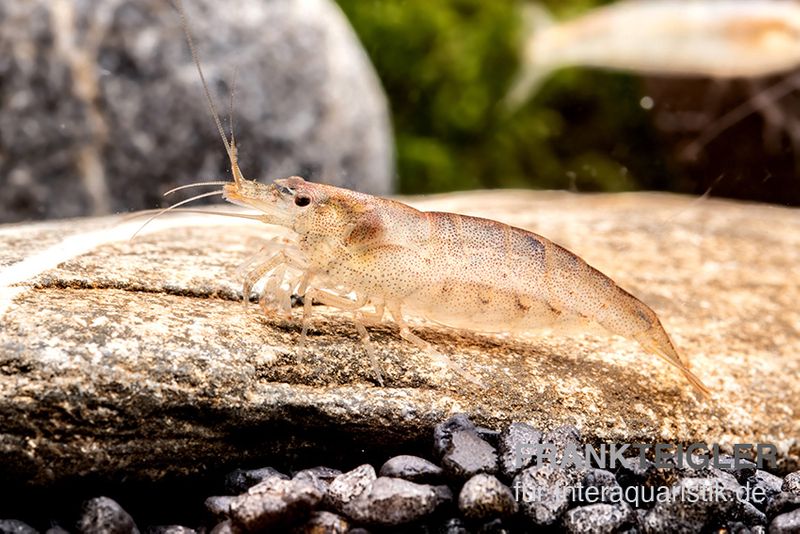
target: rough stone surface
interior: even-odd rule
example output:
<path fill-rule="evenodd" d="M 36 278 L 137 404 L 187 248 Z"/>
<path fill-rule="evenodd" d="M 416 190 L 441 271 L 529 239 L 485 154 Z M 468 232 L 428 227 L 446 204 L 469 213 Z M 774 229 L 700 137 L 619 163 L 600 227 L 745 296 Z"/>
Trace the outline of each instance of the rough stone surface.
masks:
<path fill-rule="evenodd" d="M 169 3 L 158 0 L 123 0 L 102 3 L 33 0 L 0 3 L 0 100 L 5 104 L 0 119 L 0 188 L 0 221 L 50 217 L 67 217 L 157 207 L 161 193 L 182 182 L 220 178 L 228 167 L 222 144 L 210 118 L 176 13 Z M 277 177 L 300 174 L 314 179 L 384 193 L 391 191 L 393 176 L 393 151 L 386 99 L 369 60 L 342 13 L 333 1 L 249 0 L 222 3 L 209 0 L 185 2 L 210 87 L 221 113 L 225 114 L 236 66 L 238 70 L 234 108 L 236 133 L 243 170 L 250 178 Z"/>
<path fill-rule="evenodd" d="M 790 473 L 784 478 L 781 489 L 784 491 L 800 496 L 800 471 L 796 471 L 791 473 Z"/>
<path fill-rule="evenodd" d="M 452 448 L 452 442 L 453 434 L 460 431 L 464 431 L 471 432 L 477 435 L 477 430 L 474 424 L 465 413 L 458 413 L 443 421 L 438 423 L 434 428 L 434 453 L 440 458 Z"/>
<path fill-rule="evenodd" d="M 478 474 L 469 479 L 463 486 L 459 495 L 458 504 L 459 508 L 466 518 L 480 520 L 510 516 L 518 512 L 518 504 L 509 488 L 503 484 L 495 476 L 484 474 Z"/>
<path fill-rule="evenodd" d="M 392 323 L 369 328 L 386 384 L 379 388 L 349 315 L 315 306 L 306 350 L 298 349 L 299 327 L 241 304 L 241 280 L 234 269 L 260 247 L 254 240 L 275 236 L 268 227 L 220 218 L 182 215 L 158 220 L 133 242 L 128 241 L 140 221 L 105 231 L 114 219 L 92 219 L 0 227 L 0 479 L 38 485 L 73 476 L 160 478 L 168 474 L 195 473 L 224 459 L 231 465 L 255 465 L 269 456 L 342 442 L 383 449 L 410 443 L 430 444 L 430 428 L 453 413 L 466 412 L 480 425 L 498 429 L 516 419 L 546 431 L 568 423 L 580 429 L 584 439 L 629 443 L 671 442 L 776 443 L 783 471 L 797 470 L 800 429 L 800 339 L 798 335 L 800 288 L 791 281 L 800 278 L 800 211 L 778 207 L 652 194 L 578 195 L 565 193 L 500 191 L 456 194 L 411 201 L 421 208 L 485 216 L 531 229 L 566 246 L 654 308 L 673 338 L 713 393 L 710 402 L 697 399 L 680 375 L 627 340 L 599 334 L 496 336 L 461 332 L 422 322 L 411 322 L 414 331 L 484 382 L 484 389 L 431 363 L 430 355 L 401 340 Z"/>
<path fill-rule="evenodd" d="M 642 485 L 651 487 L 664 486 L 670 487 L 683 478 L 689 477 L 694 478 L 700 478 L 719 479 L 730 485 L 736 486 L 740 483 L 736 476 L 715 467 L 708 462 L 703 463 L 699 457 L 694 456 L 692 461 L 697 468 L 690 467 L 689 463 L 686 459 L 681 462 L 674 456 L 662 458 L 664 467 L 657 467 L 650 461 L 639 456 L 628 458 L 626 463 L 621 466 L 618 472 L 618 479 L 623 486 Z M 752 471 L 754 477 L 756 471 Z"/>
<path fill-rule="evenodd" d="M 787 492 L 782 492 L 769 499 L 765 512 L 767 517 L 771 519 L 778 515 L 800 508 L 800 495 Z"/>
<path fill-rule="evenodd" d="M 38 531 L 23 521 L 10 519 L 0 520 L 0 533 L 5 534 L 38 534 Z"/>
<path fill-rule="evenodd" d="M 524 423 L 513 423 L 501 432 L 498 441 L 498 453 L 500 472 L 508 478 L 512 478 L 523 469 L 530 466 L 536 457 L 528 447 L 540 443 L 542 438 L 542 432 Z"/>
<path fill-rule="evenodd" d="M 217 524 L 211 529 L 210 534 L 241 534 L 244 532 L 240 528 L 235 525 L 232 520 L 226 520 Z"/>
<path fill-rule="evenodd" d="M 340 470 L 322 466 L 319 466 L 298 471 L 292 478 L 293 481 L 302 481 L 310 483 L 316 487 L 324 494 L 327 492 L 332 481 L 338 476 L 342 474 Z"/>
<path fill-rule="evenodd" d="M 419 483 L 432 483 L 437 482 L 441 479 L 443 472 L 442 468 L 426 459 L 411 455 L 399 455 L 388 460 L 383 464 L 379 471 L 379 476 L 399 478 Z"/>
<path fill-rule="evenodd" d="M 453 433 L 450 447 L 441 459 L 442 466 L 449 475 L 459 478 L 468 478 L 478 473 L 495 473 L 497 469 L 497 455 L 495 449 L 489 444 L 478 436 L 477 432 L 466 430 L 460 430 Z"/>
<path fill-rule="evenodd" d="M 233 523 L 247 531 L 255 532 L 284 527 L 303 520 L 322 499 L 322 493 L 311 484 L 273 477 L 250 488 L 247 492 L 235 498 L 231 504 L 229 513 Z"/>
<path fill-rule="evenodd" d="M 568 507 L 570 494 L 571 482 L 565 471 L 549 465 L 530 467 L 520 472 L 514 479 L 512 486 L 518 493 L 521 513 L 535 525 L 544 526 L 552 525 L 557 522 Z"/>
<path fill-rule="evenodd" d="M 251 487 L 267 479 L 274 477 L 282 478 L 289 480 L 288 476 L 271 467 L 266 467 L 250 470 L 236 469 L 227 475 L 225 479 L 225 489 L 228 494 L 234 495 L 242 493 L 246 491 Z"/>
<path fill-rule="evenodd" d="M 97 497 L 85 502 L 83 513 L 78 523 L 78 530 L 83 534 L 138 534 L 139 531 L 132 517 L 115 501 L 107 497 Z"/>
<path fill-rule="evenodd" d="M 196 530 L 188 527 L 177 525 L 169 525 L 165 526 L 161 526 L 151 527 L 147 530 L 147 534 L 195 534 L 198 532 Z"/>
<path fill-rule="evenodd" d="M 222 518 L 223 517 L 227 517 L 230 511 L 231 504 L 235 501 L 236 497 L 232 496 L 210 496 L 204 502 L 205 509 L 214 516 Z"/>
<path fill-rule="evenodd" d="M 414 483 L 403 479 L 384 477 L 379 477 L 364 491 L 345 505 L 345 514 L 357 522 L 372 525 L 394 526 L 412 522 L 425 517 L 435 511 L 437 507 L 453 498 L 451 491 L 447 486 L 433 486 Z"/>
<path fill-rule="evenodd" d="M 602 469 L 590 468 L 585 471 L 581 485 L 582 491 L 578 494 L 587 504 L 602 503 L 610 503 L 620 495 L 622 490 L 615 476 L 610 472 Z"/>
<path fill-rule="evenodd" d="M 765 511 L 769 502 L 779 494 L 783 483 L 783 479 L 765 471 L 761 470 L 757 470 L 753 476 L 747 481 L 752 489 L 758 491 L 759 498 L 750 500 L 760 510 Z M 764 494 L 764 498 L 759 497 Z"/>
<path fill-rule="evenodd" d="M 696 532 L 722 526 L 729 521 L 739 521 L 747 525 L 766 525 L 766 517 L 750 503 L 737 498 L 737 491 L 741 488 L 737 483 L 733 484 L 726 479 L 700 478 L 684 478 L 670 488 L 670 499 L 657 502 L 653 508 L 644 518 L 642 525 L 645 532 L 650 533 L 669 531 L 674 532 Z M 693 498 L 686 497 L 693 494 Z"/>
<path fill-rule="evenodd" d="M 800 508 L 791 512 L 779 515 L 772 522 L 769 527 L 769 534 L 797 534 L 800 530 Z"/>
<path fill-rule="evenodd" d="M 562 425 L 546 433 L 540 441 L 544 444 L 548 444 L 553 448 L 557 464 L 562 464 L 564 459 L 565 451 L 570 444 L 577 447 L 581 446 L 581 435 L 579 430 L 573 425 Z"/>
<path fill-rule="evenodd" d="M 627 504 L 614 504 L 599 503 L 570 509 L 563 518 L 562 525 L 565 531 L 571 534 L 609 534 L 622 531 L 627 526 L 631 526 L 635 521 L 635 516 L 632 509 Z"/>
<path fill-rule="evenodd" d="M 720 459 L 730 467 L 720 467 L 722 471 L 732 475 L 742 484 L 746 483 L 748 479 L 752 478 L 756 475 L 757 465 L 753 462 L 749 460 L 740 458 L 736 459 L 732 456 L 724 454 L 720 454 Z"/>
<path fill-rule="evenodd" d="M 334 478 L 331 482 L 325 495 L 325 500 L 328 505 L 341 512 L 345 510 L 346 505 L 365 491 L 377 477 L 374 468 L 368 464 L 364 464 L 348 472 L 342 474 Z"/>
<path fill-rule="evenodd" d="M 350 525 L 346 518 L 336 514 L 326 511 L 316 511 L 311 514 L 306 522 L 292 530 L 292 534 L 344 534 L 350 531 Z"/>

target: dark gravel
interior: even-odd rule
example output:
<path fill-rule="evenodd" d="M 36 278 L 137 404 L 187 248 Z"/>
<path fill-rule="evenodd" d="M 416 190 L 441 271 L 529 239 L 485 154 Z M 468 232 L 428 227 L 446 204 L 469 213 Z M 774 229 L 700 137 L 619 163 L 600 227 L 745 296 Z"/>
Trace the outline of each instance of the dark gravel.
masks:
<path fill-rule="evenodd" d="M 443 469 L 429 460 L 415 456 L 409 455 L 400 455 L 390 459 L 384 463 L 379 472 L 380 476 L 389 477 L 400 478 L 414 482 L 423 483 L 437 483 L 442 481 Z"/>
<path fill-rule="evenodd" d="M 24 522 L 17 520 L 0 520 L 0 533 L 5 534 L 37 534 L 38 531 Z"/>
<path fill-rule="evenodd" d="M 463 515 L 469 519 L 484 520 L 499 517 L 509 517 L 517 513 L 519 506 L 510 489 L 492 475 L 478 474 L 469 479 L 462 488 L 458 500 L 458 506 Z"/>
<path fill-rule="evenodd" d="M 225 491 L 229 494 L 233 495 L 242 493 L 246 491 L 251 487 L 269 478 L 277 477 L 289 480 L 287 475 L 283 474 L 271 467 L 249 470 L 236 469 L 227 475 L 225 481 Z"/>
<path fill-rule="evenodd" d="M 625 503 L 615 504 L 598 503 L 579 507 L 568 510 L 562 522 L 564 530 L 570 533 L 581 534 L 597 534 L 618 532 L 627 527 L 633 527 L 636 523 L 636 515 L 631 507 Z"/>
<path fill-rule="evenodd" d="M 515 489 L 520 488 L 519 493 L 521 513 L 534 525 L 545 526 L 556 523 L 569 506 L 569 497 L 570 479 L 564 470 L 548 465 L 540 466 L 527 468 L 514 478 L 513 485 Z"/>
<path fill-rule="evenodd" d="M 800 496 L 800 471 L 797 471 L 786 476 L 784 480 L 781 488 L 783 491 L 791 493 Z"/>
<path fill-rule="evenodd" d="M 541 442 L 542 434 L 540 431 L 525 423 L 512 423 L 509 427 L 501 432 L 498 442 L 499 464 L 501 473 L 505 476 L 512 478 L 523 469 L 531 465 L 534 460 L 534 455 L 525 448 L 533 444 L 537 444 Z"/>
<path fill-rule="evenodd" d="M 78 524 L 78 530 L 84 534 L 138 534 L 139 531 L 133 519 L 118 503 L 111 499 L 106 497 L 99 497 L 90 500 L 85 504 L 83 514 Z"/>
<path fill-rule="evenodd" d="M 138 523 L 117 501 L 105 496 L 87 500 L 71 523 L 54 518 L 42 523 L 0 519 L 0 533 L 27 534 L 39 531 L 29 525 L 53 525 L 47 533 L 140 533 L 167 534 L 211 533 L 216 534 L 240 534 L 249 532 L 348 533 L 409 530 L 452 534 L 529 532 L 538 529 L 583 533 L 727 532 L 732 534 L 800 532 L 800 471 L 781 477 L 748 463 L 741 471 L 710 466 L 693 469 L 671 456 L 664 467 L 635 455 L 627 459 L 629 463 L 610 470 L 588 465 L 571 465 L 567 456 L 584 447 L 577 428 L 566 426 L 544 432 L 519 422 L 498 432 L 476 427 L 465 415 L 454 416 L 435 427 L 431 455 L 400 455 L 385 459 L 377 474 L 371 462 L 343 471 L 336 466 L 319 466 L 282 471 L 270 466 L 253 469 L 236 469 L 219 479 L 220 494 L 198 501 L 195 520 L 183 525 Z M 536 454 L 518 454 L 526 444 L 552 444 L 552 450 L 537 459 Z"/>

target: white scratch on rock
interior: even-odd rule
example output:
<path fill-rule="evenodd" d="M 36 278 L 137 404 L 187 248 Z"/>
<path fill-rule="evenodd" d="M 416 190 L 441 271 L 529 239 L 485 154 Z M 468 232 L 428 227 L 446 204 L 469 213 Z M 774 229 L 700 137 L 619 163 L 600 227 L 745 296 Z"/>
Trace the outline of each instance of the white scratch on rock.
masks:
<path fill-rule="evenodd" d="M 141 221 L 129 221 L 122 223 L 114 223 L 109 227 L 98 230 L 71 235 L 59 243 L 13 264 L 0 271 L 0 318 L 4 315 L 17 296 L 30 289 L 32 280 L 39 275 L 81 255 L 88 253 L 105 244 L 129 240 L 134 233 L 141 225 Z M 212 217 L 202 217 L 178 214 L 172 217 L 154 220 L 139 233 L 140 236 L 174 228 L 207 226 L 240 225 L 246 224 L 240 220 L 231 220 Z"/>

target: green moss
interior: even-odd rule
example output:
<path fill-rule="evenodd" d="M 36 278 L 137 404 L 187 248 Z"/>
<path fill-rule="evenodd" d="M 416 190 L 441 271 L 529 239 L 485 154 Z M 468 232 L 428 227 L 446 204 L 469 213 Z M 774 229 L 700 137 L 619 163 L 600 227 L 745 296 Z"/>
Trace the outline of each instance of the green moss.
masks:
<path fill-rule="evenodd" d="M 504 112 L 501 103 L 517 70 L 523 28 L 517 5 L 513 2 L 476 0 L 339 0 L 377 69 L 390 101 L 396 135 L 400 190 L 406 194 L 489 187 L 570 188 L 604 191 L 656 186 L 665 180 L 665 174 L 653 171 L 653 137 L 645 114 L 638 105 L 640 94 L 635 78 L 601 72 L 575 69 L 554 73 L 535 97 L 513 115 Z M 590 1 L 570 1 L 557 4 L 561 15 L 573 16 L 591 7 Z"/>

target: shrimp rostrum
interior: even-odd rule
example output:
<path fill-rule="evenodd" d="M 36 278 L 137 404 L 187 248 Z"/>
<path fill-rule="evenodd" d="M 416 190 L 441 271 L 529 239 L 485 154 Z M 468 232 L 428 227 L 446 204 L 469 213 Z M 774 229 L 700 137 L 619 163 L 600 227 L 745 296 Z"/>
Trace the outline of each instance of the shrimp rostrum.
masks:
<path fill-rule="evenodd" d="M 265 263 L 267 268 L 288 267 L 303 272 L 296 290 L 305 295 L 304 332 L 312 301 L 355 312 L 358 329 L 367 340 L 359 311 L 369 303 L 389 312 L 400 328 L 400 336 L 423 348 L 428 345 L 411 332 L 403 317 L 406 312 L 451 327 L 483 332 L 524 331 L 578 321 L 598 323 L 610 332 L 638 341 L 644 349 L 678 368 L 696 389 L 707 396 L 708 390 L 688 368 L 688 361 L 678 352 L 654 311 L 578 256 L 539 235 L 495 221 L 450 213 L 422 212 L 400 202 L 292 177 L 267 185 L 245 180 L 223 186 L 223 197 L 230 202 L 259 210 L 261 222 L 284 226 L 298 234 L 298 245 L 293 254 L 279 253 Z M 346 288 L 346 294 L 317 289 L 313 286 Z"/>
<path fill-rule="evenodd" d="M 177 2 L 185 32 L 216 125 L 230 159 L 233 182 L 209 182 L 223 190 L 200 195 L 196 199 L 218 193 L 231 203 L 257 210 L 261 215 L 244 217 L 288 228 L 297 236 L 296 243 L 252 263 L 244 285 L 244 298 L 248 301 L 253 284 L 269 276 L 265 289 L 286 313 L 291 311 L 284 277 L 288 277 L 291 290 L 304 297 L 303 340 L 305 336 L 313 301 L 351 312 L 380 382 L 380 373 L 364 323 L 369 314 L 380 319 L 387 310 L 399 327 L 401 337 L 424 349 L 429 345 L 411 331 L 403 317 L 407 312 L 450 327 L 483 332 L 523 331 L 574 322 L 597 323 L 613 333 L 638 341 L 644 349 L 674 365 L 698 391 L 707 396 L 709 391 L 689 369 L 688 361 L 678 352 L 653 310 L 574 254 L 539 235 L 495 221 L 450 213 L 422 212 L 400 202 L 292 177 L 264 184 L 244 179 L 239 168 L 234 139 L 228 141 L 206 84 L 183 10 Z M 363 311 L 368 305 L 376 309 L 372 315 Z"/>

